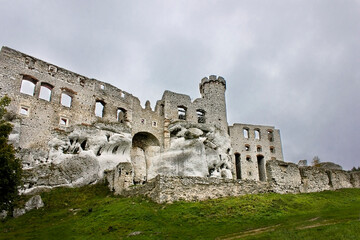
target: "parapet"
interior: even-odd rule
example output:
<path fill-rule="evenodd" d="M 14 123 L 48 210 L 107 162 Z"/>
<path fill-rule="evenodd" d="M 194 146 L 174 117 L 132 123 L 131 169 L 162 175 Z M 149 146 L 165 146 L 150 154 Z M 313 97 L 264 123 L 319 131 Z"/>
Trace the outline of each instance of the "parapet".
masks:
<path fill-rule="evenodd" d="M 213 82 L 216 83 L 222 84 L 225 88 L 226 90 L 226 82 L 224 78 L 220 76 L 217 77 L 216 75 L 210 75 L 209 77 L 205 77 L 202 79 L 199 88 L 200 86 L 200 92 L 202 92 L 202 89 L 205 84 Z"/>

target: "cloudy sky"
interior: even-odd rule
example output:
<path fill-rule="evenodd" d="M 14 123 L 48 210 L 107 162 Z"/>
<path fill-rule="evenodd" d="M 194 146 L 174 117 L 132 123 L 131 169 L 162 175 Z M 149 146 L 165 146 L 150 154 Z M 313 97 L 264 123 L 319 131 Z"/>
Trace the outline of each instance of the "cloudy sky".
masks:
<path fill-rule="evenodd" d="M 138 97 L 142 103 L 149 99 L 153 107 L 165 89 L 190 95 L 193 99 L 199 97 L 198 85 L 203 76 L 222 75 L 227 81 L 228 124 L 241 123 L 272 125 L 281 130 L 285 161 L 297 162 L 301 159 L 307 159 L 309 163 L 316 154 L 321 161 L 334 161 L 347 169 L 360 165 L 359 151 L 360 147 L 360 0 L 304 0 L 298 1 L 280 0 L 219 0 L 132 1 L 50 0 L 0 0 L 1 11 L 0 20 L 0 45 L 10 47 L 35 57 L 86 76 L 110 83 Z"/>

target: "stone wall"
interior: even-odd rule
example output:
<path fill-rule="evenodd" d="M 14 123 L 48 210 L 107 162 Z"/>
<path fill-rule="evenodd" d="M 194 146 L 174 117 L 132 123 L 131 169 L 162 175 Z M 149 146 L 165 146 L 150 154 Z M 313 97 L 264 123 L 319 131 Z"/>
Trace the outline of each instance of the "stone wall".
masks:
<path fill-rule="evenodd" d="M 269 181 L 265 182 L 250 180 L 238 180 L 197 177 L 163 176 L 159 175 L 146 184 L 135 186 L 125 189 L 116 193 L 125 196 L 134 196 L 141 195 L 146 196 L 158 203 L 169 203 L 177 201 L 199 201 L 217 198 L 271 192 L 282 193 L 299 193 L 318 192 L 326 190 L 335 190 L 341 188 L 360 188 L 360 172 L 349 172 L 337 170 L 331 170 L 314 167 L 299 167 L 295 164 L 274 160 L 269 160 L 266 167 Z"/>
<path fill-rule="evenodd" d="M 281 144 L 280 131 L 271 126 L 267 126 L 244 124 L 239 124 L 237 123 L 232 126 L 229 126 L 229 133 L 231 140 L 233 154 L 232 155 L 234 164 L 236 168 L 238 179 L 249 179 L 266 181 L 266 176 L 261 176 L 261 172 L 265 172 L 265 166 L 267 161 L 272 159 L 283 160 L 282 146 Z M 236 166 L 236 158 L 239 158 L 241 164 Z M 244 134 L 244 130 L 247 131 L 247 135 Z"/>
<path fill-rule="evenodd" d="M 270 191 L 267 183 L 249 180 L 238 181 L 229 179 L 208 178 L 194 177 L 161 176 L 159 175 L 147 184 L 140 186 L 136 186 L 127 190 L 122 192 L 121 195 L 126 196 L 134 196 L 141 195 L 149 197 L 154 201 L 158 203 L 169 203 L 177 201 L 200 201 L 204 200 L 224 197 L 237 196 L 248 194 L 264 193 Z"/>

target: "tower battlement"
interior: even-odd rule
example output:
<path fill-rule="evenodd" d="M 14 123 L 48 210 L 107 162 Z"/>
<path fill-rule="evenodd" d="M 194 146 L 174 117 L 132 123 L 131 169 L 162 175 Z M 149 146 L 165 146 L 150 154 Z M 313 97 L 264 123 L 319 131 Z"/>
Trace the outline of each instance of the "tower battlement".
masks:
<path fill-rule="evenodd" d="M 200 85 L 199 83 L 200 92 L 203 93 L 203 89 L 206 84 L 211 83 L 217 83 L 222 84 L 225 88 L 226 90 L 226 82 L 224 78 L 222 76 L 210 75 L 209 77 L 205 77 L 202 79 Z"/>

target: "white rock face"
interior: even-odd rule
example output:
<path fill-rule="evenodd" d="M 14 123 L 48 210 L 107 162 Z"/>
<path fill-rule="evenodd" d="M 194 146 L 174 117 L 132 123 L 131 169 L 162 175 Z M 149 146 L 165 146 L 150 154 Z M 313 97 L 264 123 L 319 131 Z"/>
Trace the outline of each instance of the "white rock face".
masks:
<path fill-rule="evenodd" d="M 114 169 L 120 162 L 130 162 L 131 134 L 126 130 L 115 127 L 100 125 L 96 125 L 91 127 L 79 126 L 64 133 L 57 134 L 49 143 L 50 150 L 46 159 L 43 164 L 32 161 L 35 151 L 25 153 L 29 160 L 28 168 L 25 168 L 25 186 L 27 189 L 23 192 L 31 192 L 37 188 L 63 186 L 77 187 L 96 182 L 103 177 L 104 171 Z"/>
<path fill-rule="evenodd" d="M 15 209 L 14 209 L 13 213 L 13 217 L 16 218 L 21 216 L 25 214 L 26 212 L 24 208 L 17 208 Z"/>
<path fill-rule="evenodd" d="M 44 204 L 40 195 L 36 195 L 32 197 L 26 202 L 25 206 L 25 210 L 28 211 L 32 210 L 33 209 L 38 209 L 44 207 Z"/>
<path fill-rule="evenodd" d="M 205 124 L 192 124 L 185 122 L 179 122 L 168 126 L 171 133 L 170 148 L 165 150 L 160 154 L 157 149 L 151 149 L 152 155 L 149 160 L 148 167 L 148 178 L 151 179 L 159 174 L 169 176 L 192 176 L 207 177 L 232 178 L 232 167 L 230 153 L 231 144 L 228 135 L 213 127 Z"/>
<path fill-rule="evenodd" d="M 225 133 L 211 125 L 190 123 L 182 121 L 174 123 L 169 126 L 170 136 L 170 145 L 168 149 L 162 149 L 158 140 L 148 133 L 142 133 L 132 139 L 129 129 L 108 125 L 78 126 L 65 132 L 57 133 L 49 143 L 50 151 L 46 154 L 42 153 L 37 155 L 45 159 L 43 164 L 31 163 L 36 153 L 31 152 L 27 153 L 29 165 L 25 172 L 25 180 L 26 192 L 32 192 L 38 189 L 60 186 L 78 187 L 96 182 L 104 177 L 104 172 L 108 173 L 106 178 L 111 180 L 112 189 L 120 189 L 124 186 L 128 186 L 132 184 L 141 184 L 156 177 L 157 175 L 174 176 L 214 177 L 231 179 L 233 175 L 230 153 L 230 137 Z"/>

